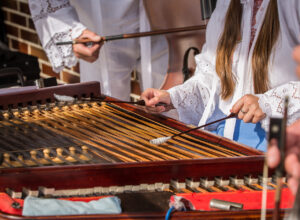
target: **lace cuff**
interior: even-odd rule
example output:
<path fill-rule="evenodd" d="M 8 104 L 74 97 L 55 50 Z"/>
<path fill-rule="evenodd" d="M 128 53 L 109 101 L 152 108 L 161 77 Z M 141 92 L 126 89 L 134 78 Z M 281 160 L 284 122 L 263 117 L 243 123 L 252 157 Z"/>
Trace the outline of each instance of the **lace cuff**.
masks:
<path fill-rule="evenodd" d="M 265 94 L 259 95 L 259 103 L 260 107 L 264 113 L 266 113 L 267 117 L 261 121 L 263 128 L 268 132 L 269 124 L 269 117 L 283 117 L 284 111 L 284 100 L 287 95 L 289 97 L 288 116 L 288 126 L 294 122 L 298 119 L 300 119 L 300 81 L 294 81 L 280 86 L 268 91 Z"/>
<path fill-rule="evenodd" d="M 179 120 L 184 122 L 184 123 L 188 124 L 199 125 L 198 124 L 210 95 L 208 90 L 206 87 L 202 86 L 196 75 L 183 84 L 172 88 L 168 90 L 170 94 L 172 105 L 177 109 L 179 116 Z"/>
<path fill-rule="evenodd" d="M 68 45 L 58 46 L 56 44 L 57 42 L 70 41 L 76 38 L 81 35 L 82 31 L 86 29 L 83 25 L 79 25 L 73 29 L 68 30 L 64 32 L 56 33 L 52 36 L 50 40 L 44 47 L 44 49 L 52 65 L 53 70 L 56 72 L 60 72 L 64 67 L 70 67 L 75 66 L 78 60 L 76 56 L 75 56 L 73 52 L 72 45 Z"/>
<path fill-rule="evenodd" d="M 70 5 L 69 0 L 29 0 L 29 5 L 32 17 L 37 31 L 42 44 L 51 64 L 54 71 L 57 72 L 61 71 L 65 67 L 72 67 L 77 63 L 77 59 L 74 54 L 72 49 L 72 45 L 56 46 L 55 43 L 62 41 L 69 41 L 80 36 L 82 32 L 86 27 L 80 23 L 76 12 L 74 8 Z"/>
<path fill-rule="evenodd" d="M 167 91 L 170 93 L 171 100 L 173 105 L 177 110 L 179 115 L 179 119 L 185 123 L 189 124 L 198 125 L 198 124 L 209 101 L 210 97 L 215 98 L 215 94 L 211 94 L 213 89 L 213 84 L 215 72 L 213 67 L 210 63 L 205 61 L 205 57 L 204 54 L 199 54 L 196 58 L 197 65 L 194 76 L 188 80 L 183 84 L 172 88 Z M 213 103 L 213 109 L 215 106 L 215 99 Z"/>

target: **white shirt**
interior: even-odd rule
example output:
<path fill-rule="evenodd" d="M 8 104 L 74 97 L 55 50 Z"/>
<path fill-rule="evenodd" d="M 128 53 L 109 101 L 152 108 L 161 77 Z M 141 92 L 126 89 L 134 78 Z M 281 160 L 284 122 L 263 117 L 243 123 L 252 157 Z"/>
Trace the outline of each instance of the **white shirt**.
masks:
<path fill-rule="evenodd" d="M 206 32 L 206 41 L 201 53 L 196 58 L 197 67 L 195 72 L 195 76 L 182 85 L 173 88 L 169 90 L 171 97 L 172 103 L 179 113 L 179 118 L 184 122 L 190 124 L 201 125 L 211 121 L 216 120 L 225 115 L 229 115 L 229 112 L 235 102 L 246 94 L 254 94 L 251 65 L 253 49 L 262 24 L 269 0 L 264 0 L 259 10 L 256 15 L 257 31 L 251 48 L 249 49 L 251 33 L 251 24 L 254 0 L 240 0 L 243 5 L 242 28 L 242 40 L 237 46 L 234 52 L 232 70 L 235 75 L 237 80 L 234 94 L 230 99 L 225 101 L 220 98 L 220 80 L 215 71 L 216 53 L 219 38 L 222 33 L 226 14 L 230 1 L 228 0 L 218 0 L 216 8 L 208 24 Z M 269 68 L 270 90 L 263 94 L 256 94 L 260 97 L 259 102 L 260 106 L 267 115 L 267 118 L 262 121 L 262 125 L 267 130 L 269 117 L 282 116 L 283 112 L 283 100 L 286 95 L 290 95 L 289 116 L 289 123 L 293 122 L 300 117 L 300 83 L 295 73 L 296 65 L 291 56 L 294 47 L 300 43 L 299 39 L 300 35 L 300 25 L 299 21 L 300 13 L 300 0 L 290 0 L 286 1 L 278 0 L 278 6 L 280 25 L 280 32 L 278 40 L 274 47 L 269 60 Z M 236 119 L 230 119 L 226 121 L 224 132 L 224 136 L 232 139 L 235 126 Z M 213 131 L 217 125 L 206 128 Z"/>
<path fill-rule="evenodd" d="M 150 29 L 142 1 L 136 0 L 64 0 L 29 0 L 29 4 L 34 23 L 42 44 L 52 65 L 53 69 L 57 72 L 61 71 L 65 66 L 71 67 L 78 63 L 71 46 L 56 46 L 55 42 L 71 40 L 80 36 L 83 30 L 87 28 L 96 33 L 103 36 L 146 31 Z M 111 96 L 124 100 L 129 99 L 131 73 L 133 69 L 138 69 L 141 74 L 142 89 L 153 87 L 158 88 L 161 84 L 167 71 L 168 59 L 168 46 L 164 36 L 155 36 L 136 39 L 130 39 L 107 42 L 101 49 L 99 59 L 92 64 L 80 59 L 80 73 L 81 81 L 91 81 L 95 80 L 101 82 L 102 93 Z"/>

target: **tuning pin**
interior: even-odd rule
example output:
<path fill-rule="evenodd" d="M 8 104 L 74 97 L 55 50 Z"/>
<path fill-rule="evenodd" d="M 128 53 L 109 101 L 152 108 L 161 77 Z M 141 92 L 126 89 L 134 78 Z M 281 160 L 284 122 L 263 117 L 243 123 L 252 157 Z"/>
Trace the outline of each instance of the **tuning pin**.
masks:
<path fill-rule="evenodd" d="M 29 116 L 30 115 L 30 111 L 27 109 L 23 111 L 23 115 L 25 116 Z"/>
<path fill-rule="evenodd" d="M 37 151 L 36 150 L 32 150 L 28 153 L 30 153 L 30 158 L 33 160 L 29 160 L 31 164 L 31 165 L 35 165 L 37 164 L 33 161 L 38 161 L 37 156 Z"/>
<path fill-rule="evenodd" d="M 54 161 L 56 163 L 63 163 L 64 162 L 61 158 L 63 157 L 62 152 L 64 151 L 60 148 L 57 148 L 56 151 L 57 156 L 51 160 Z"/>
<path fill-rule="evenodd" d="M 16 167 L 21 167 L 24 165 L 21 163 L 24 163 L 24 160 L 23 155 L 19 154 L 17 157 L 19 161 L 16 161 L 15 164 Z"/>
<path fill-rule="evenodd" d="M 49 198 L 53 197 L 55 190 L 55 188 L 39 187 L 38 190 L 38 197 Z"/>
<path fill-rule="evenodd" d="M 48 164 L 52 163 L 48 160 L 51 160 L 50 153 L 49 149 L 43 149 L 42 153 L 43 152 L 44 153 L 40 156 L 42 157 L 40 158 L 36 156 L 40 153 L 37 151 L 33 150 L 30 152 L 31 156 L 37 160 L 40 164 Z"/>
<path fill-rule="evenodd" d="M 83 152 L 84 153 L 88 153 L 88 147 L 83 145 L 81 148 L 82 148 Z"/>
<path fill-rule="evenodd" d="M 71 110 L 70 107 L 70 105 L 69 107 L 66 103 L 66 105 L 64 105 L 61 109 L 65 111 L 70 111 Z"/>
<path fill-rule="evenodd" d="M 50 154 L 50 150 L 48 149 L 44 149 L 43 152 L 45 158 L 50 159 L 51 159 Z"/>
<path fill-rule="evenodd" d="M 76 148 L 74 147 L 69 147 L 69 150 L 71 155 L 75 155 L 76 153 Z"/>
<path fill-rule="evenodd" d="M 82 155 L 80 155 L 80 159 L 84 160 L 88 161 L 86 160 L 90 160 L 88 156 L 89 155 L 88 152 L 88 147 L 83 145 L 84 146 L 81 146 L 82 151 Z"/>
<path fill-rule="evenodd" d="M 40 109 L 36 108 L 31 112 L 34 114 L 38 115 L 40 113 Z"/>
<path fill-rule="evenodd" d="M 4 153 L 3 156 L 3 161 L 6 163 L 11 164 L 10 157 L 11 156 L 7 153 Z"/>
<path fill-rule="evenodd" d="M 78 161 L 74 158 L 78 157 L 76 155 L 76 151 L 75 147 L 69 147 L 69 151 L 70 153 L 68 157 L 65 159 L 71 162 L 76 162 Z"/>
<path fill-rule="evenodd" d="M 14 117 L 19 117 L 20 115 L 20 111 L 18 110 L 19 111 L 14 111 L 13 113 Z"/>
<path fill-rule="evenodd" d="M 73 105 L 72 108 L 77 109 L 77 110 L 81 108 L 80 107 L 78 103 L 77 103 Z"/>
<path fill-rule="evenodd" d="M 92 107 L 98 107 L 100 105 L 98 104 L 102 105 L 100 103 L 96 102 L 93 102 L 91 103 Z"/>
<path fill-rule="evenodd" d="M 57 155 L 62 157 L 63 155 L 62 156 L 63 150 L 62 148 L 58 148 L 56 149 Z"/>
<path fill-rule="evenodd" d="M 21 192 L 17 192 L 10 188 L 5 188 L 5 193 L 9 195 L 11 198 L 16 199 L 20 199 L 22 197 L 22 193 Z"/>
<path fill-rule="evenodd" d="M 8 112 L 4 112 L 3 115 L 4 119 L 9 119 L 10 117 L 9 113 Z"/>

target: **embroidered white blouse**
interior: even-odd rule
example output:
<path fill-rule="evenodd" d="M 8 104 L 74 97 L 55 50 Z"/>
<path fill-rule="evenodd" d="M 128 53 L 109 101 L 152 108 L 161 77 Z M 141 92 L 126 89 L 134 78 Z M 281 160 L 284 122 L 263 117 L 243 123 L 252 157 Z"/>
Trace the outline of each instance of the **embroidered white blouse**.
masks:
<path fill-rule="evenodd" d="M 29 0 L 29 4 L 32 17 L 43 47 L 55 72 L 59 72 L 65 67 L 72 67 L 78 62 L 72 50 L 72 46 L 57 46 L 55 42 L 69 41 L 76 38 L 81 35 L 82 31 L 87 28 L 94 32 L 104 36 L 150 30 L 150 25 L 148 21 L 143 2 L 138 0 L 62 0 Z M 130 74 L 134 68 L 139 70 L 141 74 L 142 88 L 144 89 L 153 87 L 158 88 L 162 83 L 167 71 L 168 59 L 168 45 L 164 36 L 157 36 L 153 37 L 148 37 L 107 42 L 101 49 L 99 57 L 94 63 L 90 63 L 80 60 L 80 76 L 81 81 L 92 81 L 96 80 L 101 82 L 101 92 L 107 95 L 116 97 L 125 100 L 129 99 L 130 87 Z"/>
<path fill-rule="evenodd" d="M 185 83 L 179 86 L 171 88 L 168 92 L 170 93 L 172 103 L 179 113 L 179 119 L 184 122 L 190 124 L 198 125 L 218 119 L 224 115 L 228 115 L 231 108 L 235 102 L 245 94 L 254 94 L 251 65 L 253 49 L 270 0 L 264 0 L 256 15 L 256 24 L 257 31 L 253 42 L 251 48 L 249 48 L 251 35 L 251 24 L 254 0 L 240 0 L 243 5 L 242 30 L 242 40 L 237 46 L 233 56 L 233 62 L 232 69 L 237 79 L 235 91 L 233 97 L 227 101 L 222 100 L 220 96 L 220 81 L 215 71 L 216 52 L 218 41 L 223 29 L 226 12 L 230 2 L 229 0 L 218 0 L 216 8 L 208 24 L 206 32 L 206 42 L 201 52 L 196 58 L 197 65 L 194 76 Z M 300 43 L 300 0 L 290 0 L 286 1 L 278 0 L 278 7 L 280 23 L 280 33 L 279 38 L 273 50 L 269 60 L 269 68 L 270 90 L 263 94 L 257 94 L 260 106 L 268 117 L 261 121 L 264 129 L 268 130 L 269 117 L 281 117 L 283 114 L 283 109 L 284 97 L 288 95 L 290 97 L 288 117 L 289 117 L 289 124 L 300 118 L 300 83 L 295 73 L 296 64 L 292 57 L 293 48 Z M 225 137 L 232 139 L 235 126 L 236 119 L 230 119 L 226 121 L 224 132 Z M 205 128 L 209 130 L 214 130 L 217 125 Z"/>

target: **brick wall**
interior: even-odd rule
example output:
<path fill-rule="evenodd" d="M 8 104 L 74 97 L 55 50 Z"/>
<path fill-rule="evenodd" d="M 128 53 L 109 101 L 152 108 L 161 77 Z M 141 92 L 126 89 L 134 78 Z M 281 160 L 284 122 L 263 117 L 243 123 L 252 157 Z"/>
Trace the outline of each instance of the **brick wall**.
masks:
<path fill-rule="evenodd" d="M 4 22 L 8 45 L 11 50 L 19 51 L 25 53 L 38 57 L 41 71 L 41 77 L 45 78 L 51 76 L 57 77 L 58 82 L 63 83 L 72 83 L 79 82 L 80 78 L 78 65 L 71 69 L 65 69 L 59 73 L 52 72 L 52 68 L 43 49 L 41 45 L 33 24 L 30 14 L 27 0 L 1 0 L 2 9 L 4 16 Z"/>
<path fill-rule="evenodd" d="M 0 4 L 4 15 L 4 22 L 6 34 L 8 41 L 8 45 L 11 50 L 19 51 L 28 54 L 33 55 L 39 58 L 39 62 L 41 71 L 41 77 L 46 78 L 50 76 L 56 77 L 59 83 L 75 83 L 80 81 L 79 65 L 76 66 L 70 69 L 65 68 L 64 70 L 59 73 L 52 72 L 52 68 L 42 47 L 34 27 L 34 25 L 30 15 L 28 4 L 28 0 L 1 0 Z M 131 84 L 132 88 L 132 92 L 131 96 L 134 100 L 140 93 L 139 84 L 133 72 L 133 79 Z"/>

